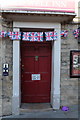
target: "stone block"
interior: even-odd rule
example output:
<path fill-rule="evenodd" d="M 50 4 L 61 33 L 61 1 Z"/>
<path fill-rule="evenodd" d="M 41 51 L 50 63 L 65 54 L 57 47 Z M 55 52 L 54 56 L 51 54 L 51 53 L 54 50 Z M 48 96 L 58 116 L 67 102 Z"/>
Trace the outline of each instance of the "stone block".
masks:
<path fill-rule="evenodd" d="M 0 116 L 2 116 L 2 99 L 0 99 Z"/>
<path fill-rule="evenodd" d="M 12 106 L 11 102 L 8 102 L 5 98 L 2 102 L 2 112 L 3 116 L 6 115 L 11 115 L 12 113 Z"/>

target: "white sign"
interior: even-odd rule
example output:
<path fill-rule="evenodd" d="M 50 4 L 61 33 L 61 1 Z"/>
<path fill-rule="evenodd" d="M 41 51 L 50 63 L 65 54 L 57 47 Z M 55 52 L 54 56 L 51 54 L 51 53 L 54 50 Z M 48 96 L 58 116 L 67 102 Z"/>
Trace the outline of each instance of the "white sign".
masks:
<path fill-rule="evenodd" d="M 40 80 L 40 74 L 32 74 L 32 80 Z"/>
<path fill-rule="evenodd" d="M 61 12 L 59 11 L 66 12 L 75 12 L 75 0 L 5 0 L 7 1 L 3 0 L 0 0 L 0 4 L 1 6 L 0 7 L 3 9 L 8 9 L 8 8 L 12 10 L 13 7 L 13 10 L 18 10 L 18 9 L 22 10 L 20 9 L 27 10 L 32 10 L 30 9 L 34 10 L 33 9 L 37 11 L 40 10 L 44 10 L 42 11 L 46 10 L 44 11 L 48 10 L 53 11 L 51 10 L 56 11 Z"/>

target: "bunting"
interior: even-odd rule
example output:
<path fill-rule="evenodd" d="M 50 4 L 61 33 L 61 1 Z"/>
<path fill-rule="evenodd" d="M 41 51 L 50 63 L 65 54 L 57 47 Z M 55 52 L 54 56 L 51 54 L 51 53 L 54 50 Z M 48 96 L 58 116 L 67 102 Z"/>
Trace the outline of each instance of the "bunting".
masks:
<path fill-rule="evenodd" d="M 44 41 L 43 32 L 22 32 L 22 40 L 27 41 Z M 15 40 L 21 40 L 21 32 L 14 32 L 8 31 L 10 32 L 2 31 L 0 33 L 0 37 L 7 37 L 7 35 L 10 39 Z M 49 32 L 44 32 L 45 34 L 46 41 L 50 41 L 58 39 L 57 38 L 57 32 L 55 31 L 51 32 L 53 31 Z M 62 32 L 61 30 L 61 37 L 67 37 L 68 33 L 68 31 L 67 30 L 63 30 Z M 78 33 L 78 32 L 76 29 L 74 32 L 75 37 L 77 37 Z"/>
<path fill-rule="evenodd" d="M 20 40 L 21 38 L 21 32 L 8 32 L 8 37 L 9 35 L 10 39 L 15 40 Z"/>
<path fill-rule="evenodd" d="M 7 32 L 5 31 L 1 31 L 0 34 L 1 39 L 2 37 L 6 37 L 7 36 Z"/>
<path fill-rule="evenodd" d="M 22 40 L 27 41 L 44 41 L 43 32 L 22 32 Z M 0 33 L 0 37 L 7 37 L 7 36 L 12 40 L 20 40 L 21 38 L 21 32 L 16 32 L 8 31 L 10 32 L 1 31 Z M 45 35 L 46 41 L 56 40 L 57 38 L 57 34 L 54 30 L 54 32 L 45 32 Z"/>
<path fill-rule="evenodd" d="M 47 42 L 48 41 L 54 40 L 54 32 L 45 32 L 45 36 Z"/>
<path fill-rule="evenodd" d="M 79 30 L 77 29 L 73 31 L 73 34 L 75 38 L 78 38 L 79 32 Z"/>
<path fill-rule="evenodd" d="M 27 41 L 43 41 L 43 32 L 23 32 L 22 40 Z"/>
<path fill-rule="evenodd" d="M 54 40 L 58 39 L 57 38 L 57 33 L 58 32 L 54 31 Z"/>
<path fill-rule="evenodd" d="M 61 37 L 65 37 L 65 39 L 68 35 L 68 31 L 67 30 L 63 30 L 62 32 L 61 30 Z"/>

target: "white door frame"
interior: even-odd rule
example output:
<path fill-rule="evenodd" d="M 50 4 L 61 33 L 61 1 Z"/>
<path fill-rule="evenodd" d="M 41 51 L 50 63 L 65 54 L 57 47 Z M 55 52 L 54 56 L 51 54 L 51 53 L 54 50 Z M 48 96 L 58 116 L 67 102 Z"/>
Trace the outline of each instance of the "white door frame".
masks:
<path fill-rule="evenodd" d="M 13 30 L 15 31 L 19 31 L 20 29 L 18 28 L 52 28 L 56 30 L 58 38 L 56 38 L 58 39 L 54 41 L 52 45 L 52 71 L 51 86 L 51 104 L 54 110 L 55 109 L 59 109 L 60 107 L 60 65 L 61 57 L 60 59 L 61 53 L 61 36 L 60 38 L 61 24 L 59 23 L 48 23 L 32 22 L 13 22 L 13 27 L 18 27 Z M 17 114 L 19 114 L 20 106 L 21 91 L 20 88 L 20 41 L 18 40 L 13 40 L 13 90 L 12 105 L 12 113 L 16 115 Z"/>

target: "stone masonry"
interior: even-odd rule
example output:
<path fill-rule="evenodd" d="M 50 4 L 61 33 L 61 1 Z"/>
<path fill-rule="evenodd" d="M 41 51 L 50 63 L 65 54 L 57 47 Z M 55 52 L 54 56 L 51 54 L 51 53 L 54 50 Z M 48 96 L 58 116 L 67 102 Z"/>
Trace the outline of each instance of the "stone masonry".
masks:
<path fill-rule="evenodd" d="M 0 113 L 1 111 L 0 115 L 1 117 L 1 113 L 3 115 L 10 115 L 12 111 L 12 63 L 13 65 L 12 57 L 13 53 L 12 55 L 12 41 L 8 38 L 3 38 L 1 39 L 0 37 Z M 2 30 L 6 31 L 10 30 L 10 28 L 12 24 L 8 22 L 5 22 L 5 20 L 2 20 L 0 23 L 0 30 Z M 8 63 L 9 65 L 9 76 L 2 76 L 2 68 L 4 63 Z M 2 91 L 1 89 L 2 87 Z"/>
<path fill-rule="evenodd" d="M 62 25 L 62 30 L 68 30 L 68 34 L 67 38 L 63 38 L 61 41 L 61 106 L 67 105 L 68 106 L 72 105 L 73 104 L 77 104 L 78 102 L 78 78 L 70 78 L 70 50 L 78 50 L 78 40 L 74 38 L 73 33 L 72 35 L 73 30 L 77 29 L 78 27 L 77 25 L 71 24 L 65 24 L 67 25 Z"/>
<path fill-rule="evenodd" d="M 1 46 L 2 42 L 0 39 L 0 117 L 2 114 L 2 68 L 1 70 L 2 66 L 1 67 L 2 63 L 2 57 L 1 59 L 2 54 L 1 49 L 2 51 L 2 44 Z M 1 13 L 0 16 L 0 30 L 2 30 L 2 24 Z"/>

